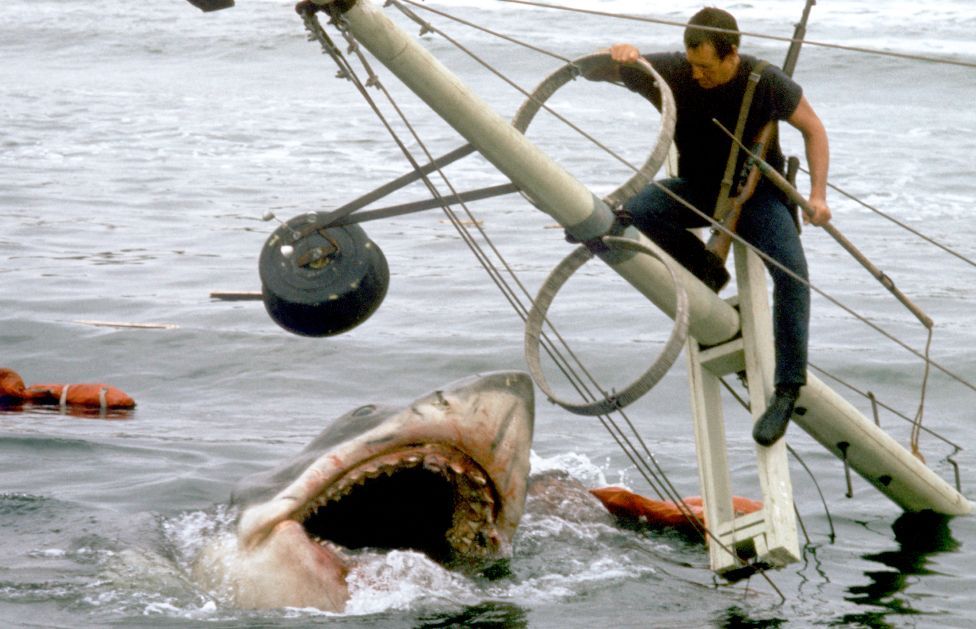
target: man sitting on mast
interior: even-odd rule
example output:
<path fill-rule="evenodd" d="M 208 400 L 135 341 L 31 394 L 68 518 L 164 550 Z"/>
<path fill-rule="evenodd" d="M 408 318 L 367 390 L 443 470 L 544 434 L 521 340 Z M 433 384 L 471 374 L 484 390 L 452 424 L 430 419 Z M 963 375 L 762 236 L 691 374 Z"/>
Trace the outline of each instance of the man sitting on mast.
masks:
<path fill-rule="evenodd" d="M 730 13 L 716 8 L 704 8 L 691 18 L 684 34 L 685 51 L 643 55 L 670 87 L 676 103 L 677 119 L 674 138 L 679 156 L 679 176 L 656 182 L 683 199 L 712 215 L 736 188 L 726 172 L 741 173 L 742 153 L 736 163 L 729 165 L 731 141 L 712 119 L 718 120 L 728 129 L 735 129 L 741 113 L 745 124 L 742 138 L 753 139 L 769 121 L 785 120 L 802 133 L 811 179 L 809 202 L 815 213 L 810 222 L 824 226 L 832 217 L 825 196 L 830 149 L 825 128 L 797 83 L 780 70 L 738 52 L 740 37 L 736 20 Z M 766 263 L 773 280 L 773 312 L 776 362 L 775 393 L 753 430 L 755 442 L 769 447 L 784 435 L 798 395 L 806 380 L 810 288 L 775 265 Z M 722 258 L 705 249 L 701 240 L 687 228 L 707 226 L 708 222 L 651 183 L 624 206 L 634 225 L 716 292 L 730 279 Z M 797 227 L 781 193 L 769 181 L 762 180 L 743 207 L 736 231 L 743 239 L 803 279 L 808 279 L 806 262 Z M 660 94 L 649 76 L 631 65 L 641 57 L 637 47 L 621 42 L 608 50 L 614 63 L 604 74 L 586 76 L 592 80 L 619 81 L 660 107 Z M 766 161 L 782 170 L 784 157 L 775 135 L 767 150 Z M 755 70 L 760 78 L 747 97 L 747 87 Z"/>

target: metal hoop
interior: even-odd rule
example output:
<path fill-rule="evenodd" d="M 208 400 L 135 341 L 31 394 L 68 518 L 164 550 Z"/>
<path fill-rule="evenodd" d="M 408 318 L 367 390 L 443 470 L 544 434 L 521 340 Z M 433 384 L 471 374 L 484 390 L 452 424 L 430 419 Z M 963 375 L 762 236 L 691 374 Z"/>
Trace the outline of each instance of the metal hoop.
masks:
<path fill-rule="evenodd" d="M 635 64 L 653 79 L 661 94 L 661 125 L 655 145 L 649 156 L 643 165 L 633 176 L 603 199 L 612 208 L 619 207 L 649 183 L 667 159 L 673 138 L 676 120 L 676 109 L 672 92 L 667 84 L 648 62 L 642 58 Z M 560 87 L 580 76 L 616 63 L 610 59 L 609 53 L 594 53 L 579 58 L 565 65 L 544 79 L 521 106 L 512 121 L 512 125 L 524 134 L 531 121 L 542 106 Z"/>
<path fill-rule="evenodd" d="M 526 361 L 531 375 L 535 383 L 550 401 L 575 414 L 591 416 L 603 415 L 627 406 L 648 392 L 664 375 L 671 367 L 683 348 L 688 333 L 689 321 L 688 296 L 673 266 L 646 244 L 626 238 L 608 236 L 601 240 L 610 248 L 620 248 L 647 254 L 659 260 L 669 272 L 676 294 L 675 324 L 663 351 L 644 373 L 620 392 L 590 403 L 571 403 L 558 399 L 552 391 L 542 372 L 539 354 L 541 330 L 548 310 L 556 294 L 574 272 L 593 257 L 593 253 L 585 246 L 578 247 L 555 267 L 542 286 L 527 317 L 524 340 Z"/>

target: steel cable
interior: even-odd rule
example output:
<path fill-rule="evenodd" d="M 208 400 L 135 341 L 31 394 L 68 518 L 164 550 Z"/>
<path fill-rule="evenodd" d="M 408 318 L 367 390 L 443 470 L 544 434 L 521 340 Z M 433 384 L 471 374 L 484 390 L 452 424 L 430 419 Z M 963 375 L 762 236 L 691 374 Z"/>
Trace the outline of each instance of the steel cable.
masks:
<path fill-rule="evenodd" d="M 702 26 L 696 26 L 700 29 L 721 32 L 734 33 L 746 36 L 790 43 L 797 41 L 805 45 L 917 61 L 939 64 L 960 66 L 976 70 L 976 62 L 972 62 L 932 56 L 881 50 L 805 39 L 795 40 L 791 37 L 781 36 L 745 31 L 736 31 L 714 27 Z M 590 9 L 585 9 L 563 5 L 539 2 L 531 0 L 495 0 L 504 3 L 518 4 L 548 9 L 587 14 L 591 15 L 685 28 L 690 25 L 684 22 Z"/>

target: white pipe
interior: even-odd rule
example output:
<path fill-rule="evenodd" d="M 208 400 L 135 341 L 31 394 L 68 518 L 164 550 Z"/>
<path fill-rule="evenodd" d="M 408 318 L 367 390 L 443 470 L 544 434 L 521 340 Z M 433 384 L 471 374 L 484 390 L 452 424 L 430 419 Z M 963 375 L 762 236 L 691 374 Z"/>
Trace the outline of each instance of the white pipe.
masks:
<path fill-rule="evenodd" d="M 807 412 L 802 415 L 794 415 L 794 422 L 840 459 L 844 459 L 845 455 L 839 444 L 846 443 L 846 457 L 852 469 L 906 511 L 914 512 L 928 509 L 945 515 L 961 515 L 970 513 L 974 506 L 954 488 L 905 448 L 814 375 L 808 375 L 807 385 L 802 388 L 796 407 Z"/>

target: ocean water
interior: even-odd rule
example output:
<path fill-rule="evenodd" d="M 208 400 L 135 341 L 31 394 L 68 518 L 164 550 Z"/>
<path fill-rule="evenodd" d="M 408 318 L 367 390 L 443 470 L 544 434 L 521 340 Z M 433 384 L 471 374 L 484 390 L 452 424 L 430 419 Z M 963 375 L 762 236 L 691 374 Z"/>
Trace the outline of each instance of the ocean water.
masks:
<path fill-rule="evenodd" d="M 260 302 L 214 301 L 211 291 L 259 291 L 257 254 L 277 223 L 261 221 L 269 210 L 281 219 L 338 206 L 409 170 L 407 162 L 360 96 L 305 34 L 288 1 L 242 0 L 231 10 L 204 15 L 182 0 L 152 3 L 4 0 L 0 16 L 0 366 L 15 369 L 29 382 L 109 382 L 137 398 L 135 412 L 106 418 L 82 417 L 34 407 L 0 413 L 0 620 L 7 626 L 128 625 L 291 626 L 328 622 L 345 626 L 775 626 L 971 627 L 976 531 L 972 516 L 945 520 L 907 516 L 855 475 L 849 492 L 842 465 L 794 426 L 787 438 L 818 483 L 793 459 L 793 488 L 805 531 L 803 560 L 761 578 L 729 585 L 712 577 L 703 546 L 667 532 L 635 532 L 569 513 L 530 509 L 520 529 L 510 575 L 494 581 L 463 578 L 408 552 L 377 556 L 357 579 L 348 613 L 337 616 L 306 610 L 241 611 L 225 605 L 190 579 L 188 568 L 202 543 L 234 520 L 225 503 L 234 482 L 301 449 L 329 419 L 367 402 L 403 403 L 472 372 L 524 368 L 521 320 L 484 273 L 444 215 L 436 210 L 364 224 L 390 262 L 390 292 L 374 316 L 347 334 L 314 340 L 289 334 L 272 323 Z M 831 134 L 831 182 L 958 253 L 952 256 L 835 192 L 830 198 L 837 226 L 937 322 L 930 356 L 945 370 L 933 369 L 925 396 L 923 452 L 929 465 L 952 483 L 957 462 L 962 492 L 974 497 L 973 409 L 976 374 L 972 304 L 976 302 L 973 154 L 976 150 L 976 15 L 969 0 L 873 3 L 819 0 L 806 33 L 811 41 L 961 62 L 945 64 L 824 46 L 805 46 L 795 74 Z M 621 387 L 656 357 L 671 323 L 610 272 L 591 262 L 561 291 L 552 316 L 604 386 Z M 911 418 L 919 406 L 922 362 L 818 293 L 814 301 L 810 362 Z M 484 0 L 425 3 L 569 59 L 624 40 L 648 50 L 679 49 L 681 30 L 671 26 Z M 565 469 L 588 487 L 616 483 L 654 495 L 600 424 L 548 404 L 538 397 L 533 467 Z M 816 287 L 920 352 L 926 343 L 923 328 L 824 233 L 807 227 L 803 237 Z M 471 203 L 471 211 L 531 293 L 569 249 L 552 221 L 516 195 Z M 681 494 L 699 494 L 684 358 L 628 414 Z M 657 115 L 641 100 L 614 87 L 578 82 L 559 92 L 552 106 L 636 164 L 656 132 Z M 629 174 L 627 169 L 559 123 L 540 115 L 527 135 L 597 193 L 607 193 Z M 563 62 L 416 8 L 416 10 L 528 90 Z M 441 37 L 427 33 L 420 40 L 501 114 L 510 117 L 524 97 Z M 788 37 L 804 6 L 798 0 L 758 0 L 728 4 L 745 32 Z M 381 68 L 376 70 L 434 155 L 461 145 L 461 140 Z M 727 432 L 736 493 L 757 496 L 748 418 L 728 400 Z M 681 22 L 701 3 L 676 0 L 661 8 L 629 0 L 560 4 Z M 474 155 L 446 170 L 461 191 L 505 182 L 505 177 Z M 784 42 L 747 36 L 742 49 L 779 62 Z M 880 411 L 881 424 L 906 445 L 912 426 L 889 410 Z M 871 403 L 842 383 L 835 387 L 867 414 Z M 381 203 L 425 198 L 418 185 Z M 390 16 L 416 35 L 418 28 L 389 6 Z M 802 149 L 794 131 L 783 131 L 788 151 Z M 94 326 L 99 320 L 157 327 Z"/>

